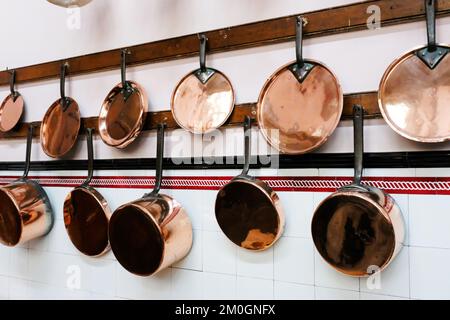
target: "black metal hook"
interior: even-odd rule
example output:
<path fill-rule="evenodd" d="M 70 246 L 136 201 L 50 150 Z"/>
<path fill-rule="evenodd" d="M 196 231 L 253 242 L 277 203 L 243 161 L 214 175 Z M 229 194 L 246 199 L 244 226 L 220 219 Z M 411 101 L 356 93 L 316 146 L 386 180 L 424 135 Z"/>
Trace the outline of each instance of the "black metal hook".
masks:
<path fill-rule="evenodd" d="M 427 24 L 427 28 L 428 48 L 429 52 L 433 52 L 437 49 L 436 42 L 436 1 L 434 0 L 425 0 L 426 16 Z"/>
<path fill-rule="evenodd" d="M 241 175 L 248 175 L 248 174 L 250 167 L 251 147 L 251 128 L 252 120 L 250 116 L 246 116 L 244 120 L 244 166 Z"/>
<path fill-rule="evenodd" d="M 122 92 L 125 101 L 128 99 L 133 92 L 133 89 L 129 82 L 126 78 L 127 58 L 127 55 L 131 55 L 131 51 L 128 49 L 123 49 L 121 52 L 121 74 Z"/>
<path fill-rule="evenodd" d="M 31 154 L 33 135 L 35 123 L 30 123 L 29 126 L 27 138 L 26 151 L 25 165 L 24 172 L 21 178 L 21 180 L 23 180 L 27 179 L 30 170 L 31 162 Z"/>
<path fill-rule="evenodd" d="M 10 91 L 12 98 L 13 96 L 13 101 L 15 101 L 19 95 L 20 94 L 16 91 L 15 90 L 16 74 L 16 70 L 11 70 L 9 71 L 10 75 Z"/>
<path fill-rule="evenodd" d="M 86 186 L 85 187 L 89 185 L 93 178 L 94 168 L 94 161 L 93 140 L 93 129 L 91 128 L 87 128 L 86 130 L 87 144 L 88 166 L 88 175 L 85 181 L 83 182 L 82 186 Z"/>
<path fill-rule="evenodd" d="M 156 165 L 155 184 L 154 189 L 151 193 L 153 196 L 158 194 L 161 188 L 162 184 L 163 159 L 164 157 L 164 146 L 165 130 L 166 124 L 161 122 L 158 126 L 157 139 L 157 154 Z"/>
<path fill-rule="evenodd" d="M 66 96 L 65 91 L 65 87 L 67 68 L 68 70 L 69 65 L 67 62 L 63 62 L 65 63 L 61 64 L 60 71 L 60 94 L 63 111 L 66 111 L 69 106 L 69 100 Z"/>
<path fill-rule="evenodd" d="M 200 47 L 199 51 L 200 61 L 200 68 L 201 72 L 206 72 L 206 52 L 207 38 L 204 34 L 200 34 L 198 35 L 200 42 Z"/>

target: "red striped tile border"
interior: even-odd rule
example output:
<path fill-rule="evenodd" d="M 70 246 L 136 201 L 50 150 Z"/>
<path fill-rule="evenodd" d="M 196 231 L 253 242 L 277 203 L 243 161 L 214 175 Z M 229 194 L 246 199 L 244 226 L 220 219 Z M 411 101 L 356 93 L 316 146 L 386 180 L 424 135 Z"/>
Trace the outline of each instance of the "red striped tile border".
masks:
<path fill-rule="evenodd" d="M 427 194 L 450 195 L 450 177 L 436 178 L 438 177 L 366 177 L 363 181 L 367 184 L 384 190 L 389 193 L 396 194 Z M 262 180 L 266 181 L 275 191 L 298 192 L 333 192 L 338 188 L 352 182 L 352 177 L 289 177 L 279 176 L 277 177 L 258 177 Z M 204 177 L 186 176 L 173 176 L 163 178 L 163 189 L 202 190 L 218 190 L 229 181 L 233 177 L 213 176 Z M 153 187 L 155 181 L 154 177 L 148 176 L 103 176 L 93 178 L 91 185 L 97 188 L 118 188 L 149 189 Z M 46 187 L 75 187 L 79 185 L 84 181 L 85 177 L 74 176 L 68 177 L 46 176 L 30 177 Z M 4 185 L 14 181 L 18 177 L 8 176 L 0 176 L 0 185 Z"/>

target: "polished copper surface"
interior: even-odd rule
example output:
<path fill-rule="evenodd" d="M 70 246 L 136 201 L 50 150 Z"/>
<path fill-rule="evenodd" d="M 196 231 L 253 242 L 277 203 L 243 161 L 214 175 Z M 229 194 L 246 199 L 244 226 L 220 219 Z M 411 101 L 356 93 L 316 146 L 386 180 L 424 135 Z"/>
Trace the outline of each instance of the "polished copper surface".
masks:
<path fill-rule="evenodd" d="M 189 218 L 182 206 L 169 196 L 160 194 L 158 195 L 148 195 L 143 198 L 122 206 L 115 211 L 110 220 L 109 235 L 112 251 L 119 262 L 127 271 L 140 276 L 150 276 L 183 259 L 188 253 L 192 245 L 192 226 Z"/>
<path fill-rule="evenodd" d="M 99 115 L 98 124 L 99 132 L 102 139 L 106 144 L 118 148 L 124 148 L 134 141 L 142 130 L 148 108 L 148 101 L 147 96 L 143 88 L 135 82 L 129 81 L 134 91 L 126 101 L 122 92 L 122 85 L 121 83 L 112 89 L 104 101 Z"/>
<path fill-rule="evenodd" d="M 81 121 L 78 103 L 71 98 L 67 98 L 70 103 L 66 110 L 63 110 L 62 101 L 59 99 L 53 103 L 46 113 L 42 122 L 40 132 L 40 138 L 43 151 L 50 157 L 55 158 L 62 157 L 68 153 L 76 143 L 81 125 Z"/>
<path fill-rule="evenodd" d="M 283 232 L 285 219 L 280 205 L 278 196 L 267 184 L 262 181 L 245 177 L 237 177 L 221 189 L 217 196 L 215 206 L 215 212 L 217 221 L 221 229 L 230 240 L 237 245 L 245 249 L 259 251 L 264 250 L 272 246 L 279 238 Z"/>
<path fill-rule="evenodd" d="M 380 84 L 379 93 L 379 106 L 385 120 L 397 133 L 411 140 L 430 143 L 446 141 L 450 139 L 450 111 L 449 107 L 450 95 L 450 54 L 446 55 L 438 65 L 432 71 L 413 51 L 403 56 L 394 62 L 385 73 Z"/>
<path fill-rule="evenodd" d="M 13 94 L 9 94 L 2 103 L 0 107 L 0 132 L 7 132 L 13 129 L 18 123 L 21 119 L 24 109 L 24 102 L 23 98 L 20 94 L 14 100 Z"/>
<path fill-rule="evenodd" d="M 384 270 L 393 260 L 402 248 L 404 236 L 404 224 L 400 209 L 391 196 L 376 188 L 363 186 L 369 191 L 363 191 L 348 189 L 343 189 L 329 196 L 317 208 L 312 219 L 312 233 L 314 243 L 322 258 L 338 271 L 347 275 L 359 277 L 369 276 L 373 270 Z"/>
<path fill-rule="evenodd" d="M 291 154 L 301 154 L 309 152 L 317 148 L 326 142 L 329 136 L 333 133 L 339 122 L 343 109 L 343 94 L 339 82 L 333 73 L 326 66 L 311 60 L 304 61 L 316 65 L 302 83 L 297 80 L 289 69 L 290 63 L 276 71 L 265 84 L 260 94 L 257 105 L 257 117 L 262 134 L 271 145 L 282 153 Z"/>
<path fill-rule="evenodd" d="M 64 223 L 70 239 L 76 248 L 82 253 L 89 256 L 99 256 L 105 253 L 109 250 L 108 227 L 111 211 L 106 201 L 100 193 L 93 188 L 88 186 L 79 186 L 69 193 L 64 202 Z"/>
<path fill-rule="evenodd" d="M 34 181 L 22 179 L 8 185 L 0 188 L 0 242 L 5 245 L 13 247 L 24 243 L 28 241 L 47 234 L 51 229 L 53 225 L 53 213 L 47 195 L 40 185 Z"/>
<path fill-rule="evenodd" d="M 173 92 L 171 103 L 171 107 L 173 116 L 178 125 L 188 131 L 199 134 L 206 133 L 218 128 L 224 124 L 232 113 L 234 107 L 235 99 L 234 91 L 230 81 L 225 75 L 215 69 L 215 72 L 209 80 L 204 84 L 196 77 L 195 73 L 190 73 L 181 80 Z"/>

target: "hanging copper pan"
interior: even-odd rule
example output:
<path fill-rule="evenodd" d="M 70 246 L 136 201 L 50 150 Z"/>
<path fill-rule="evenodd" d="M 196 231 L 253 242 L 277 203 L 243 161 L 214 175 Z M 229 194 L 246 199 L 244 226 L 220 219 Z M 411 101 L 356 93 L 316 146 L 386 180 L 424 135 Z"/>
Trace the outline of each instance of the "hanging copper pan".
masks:
<path fill-rule="evenodd" d="M 126 147 L 134 141 L 140 133 L 143 127 L 148 107 L 148 100 L 145 90 L 135 82 L 126 80 L 126 56 L 130 52 L 126 50 L 122 50 L 121 63 L 121 73 L 122 81 L 111 90 L 105 99 L 102 105 L 98 121 L 98 126 L 101 139 L 108 145 L 121 149 Z"/>
<path fill-rule="evenodd" d="M 189 253 L 193 239 L 191 222 L 183 207 L 174 199 L 167 195 L 159 193 L 162 181 L 162 172 L 164 148 L 164 125 L 160 124 L 158 130 L 157 155 L 155 187 L 153 191 L 142 198 L 122 206 L 115 210 L 110 220 L 109 235 L 112 251 L 119 262 L 125 269 L 134 274 L 141 276 L 150 276 L 181 260 Z"/>
<path fill-rule="evenodd" d="M 93 177 L 94 164 L 92 128 L 87 128 L 88 171 L 88 176 L 84 183 L 70 192 L 67 196 L 64 202 L 64 221 L 66 230 L 73 245 L 83 254 L 94 257 L 101 256 L 109 250 L 108 227 L 111 211 L 104 197 L 95 189 L 89 185 Z"/>
<path fill-rule="evenodd" d="M 61 98 L 55 101 L 48 110 L 45 115 L 41 125 L 40 136 L 42 149 L 49 157 L 56 158 L 64 157 L 73 147 L 77 140 L 80 128 L 81 122 L 79 107 L 76 101 L 65 95 L 65 81 L 68 64 L 66 63 L 61 65 L 60 90 Z"/>
<path fill-rule="evenodd" d="M 35 181 L 28 179 L 28 175 L 30 168 L 30 163 L 34 124 L 30 124 L 27 141 L 25 169 L 22 177 L 16 181 L 6 186 L 0 187 L 0 243 L 7 246 L 13 247 L 45 235 L 49 233 L 53 226 L 54 222 L 54 218 L 52 208 L 46 193 L 42 187 Z"/>
<path fill-rule="evenodd" d="M 450 99 L 450 47 L 446 45 L 436 45 L 435 0 L 424 0 L 426 9 L 427 21 L 428 45 L 412 51 L 404 55 L 391 64 L 381 80 L 378 97 L 379 105 L 383 117 L 393 130 L 404 137 L 414 141 L 430 143 L 442 142 L 450 139 L 450 110 L 448 106 Z"/>
<path fill-rule="evenodd" d="M 343 109 L 343 94 L 339 82 L 331 70 L 321 63 L 316 61 L 303 59 L 303 24 L 307 21 L 298 16 L 297 21 L 296 52 L 297 61 L 284 66 L 275 72 L 266 82 L 260 94 L 257 105 L 257 118 L 262 133 L 270 145 L 282 153 L 289 154 L 301 154 L 313 151 L 325 143 L 339 123 Z"/>
<path fill-rule="evenodd" d="M 355 173 L 354 182 L 340 189 L 325 199 L 316 209 L 312 221 L 312 235 L 315 246 L 322 258 L 336 270 L 347 275 L 360 277 L 368 276 L 374 272 L 384 270 L 394 259 L 402 249 L 405 232 L 401 210 L 392 197 L 378 188 L 365 185 L 361 183 L 363 167 L 363 122 L 364 112 L 362 106 L 354 106 Z"/>
<path fill-rule="evenodd" d="M 244 124 L 245 142 L 245 161 L 244 168 L 241 174 L 223 187 L 222 187 L 217 196 L 215 206 L 215 213 L 217 221 L 221 229 L 230 240 L 237 245 L 245 249 L 257 251 L 261 251 L 269 248 L 279 239 L 283 232 L 285 221 L 284 214 L 277 194 L 264 182 L 248 175 L 250 164 L 251 140 L 251 119 L 247 117 Z"/>
<path fill-rule="evenodd" d="M 16 70 L 11 71 L 10 86 L 10 94 L 5 98 L 0 107 L 0 132 L 7 132 L 13 130 L 17 125 L 20 121 L 23 115 L 24 107 L 24 101 L 22 97 L 19 92 L 15 91 L 15 82 Z"/>
<path fill-rule="evenodd" d="M 206 67 L 206 45 L 207 39 L 205 35 L 200 35 L 200 68 L 186 75 L 177 85 L 172 95 L 171 106 L 173 116 L 178 125 L 186 130 L 196 134 L 204 134 L 218 128 L 224 124 L 232 113 L 235 102 L 235 96 L 233 88 L 230 81 L 224 74 L 217 70 Z"/>

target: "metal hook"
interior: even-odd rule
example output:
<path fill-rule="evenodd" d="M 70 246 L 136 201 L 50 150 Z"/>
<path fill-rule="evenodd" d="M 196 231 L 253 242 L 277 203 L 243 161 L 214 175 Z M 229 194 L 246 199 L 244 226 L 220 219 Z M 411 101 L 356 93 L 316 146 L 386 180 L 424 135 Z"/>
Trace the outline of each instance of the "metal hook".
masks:
<path fill-rule="evenodd" d="M 63 110 L 64 111 L 66 111 L 69 105 L 69 100 L 66 96 L 65 91 L 66 73 L 69 66 L 70 65 L 66 62 L 65 61 L 62 65 L 61 63 L 60 72 L 60 90 L 61 102 Z"/>
<path fill-rule="evenodd" d="M 429 52 L 434 52 L 436 49 L 436 1 L 434 0 L 425 0 L 426 16 L 427 24 L 427 28 L 428 48 Z"/>
<path fill-rule="evenodd" d="M 355 165 L 354 163 L 355 168 L 354 179 L 353 183 L 356 187 L 361 185 L 363 168 L 364 142 L 364 134 L 363 129 L 364 115 L 364 111 L 363 107 L 359 105 L 355 105 L 353 108 L 353 114 L 354 136 L 354 147 Z"/>
<path fill-rule="evenodd" d="M 16 100 L 19 95 L 20 94 L 16 91 L 15 90 L 16 74 L 16 70 L 13 70 L 9 71 L 10 75 L 10 90 L 11 96 L 12 96 L 14 101 Z"/>
<path fill-rule="evenodd" d="M 131 54 L 131 51 L 128 49 L 123 49 L 121 52 L 121 75 L 122 91 L 124 98 L 125 102 L 133 92 L 133 89 L 129 82 L 126 78 L 126 74 L 127 62 L 126 56 Z"/>
<path fill-rule="evenodd" d="M 93 141 L 93 130 L 92 128 L 88 128 L 86 129 L 87 137 L 87 145 L 88 165 L 88 175 L 86 179 L 81 186 L 85 186 L 85 187 L 89 185 L 93 178 L 94 168 L 94 162 Z"/>
<path fill-rule="evenodd" d="M 248 116 L 246 116 L 244 122 L 244 167 L 242 172 L 241 175 L 248 175 L 248 174 L 250 167 L 251 147 L 251 127 L 252 119 Z"/>
<path fill-rule="evenodd" d="M 200 34 L 198 35 L 200 42 L 200 47 L 199 51 L 200 61 L 200 68 L 201 72 L 206 72 L 206 52 L 207 38 L 204 34 Z"/>
<path fill-rule="evenodd" d="M 35 124 L 30 122 L 29 126 L 27 138 L 26 151 L 25 165 L 24 172 L 21 178 L 21 180 L 23 180 L 27 179 L 30 170 L 31 162 L 31 150 L 32 146 L 33 134 Z"/>
<path fill-rule="evenodd" d="M 154 196 L 158 194 L 161 188 L 162 182 L 163 161 L 164 155 L 164 133 L 166 125 L 165 123 L 161 123 L 158 125 L 157 140 L 157 151 L 156 168 L 155 183 L 154 190 L 150 194 Z"/>

